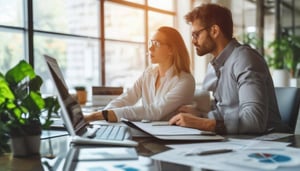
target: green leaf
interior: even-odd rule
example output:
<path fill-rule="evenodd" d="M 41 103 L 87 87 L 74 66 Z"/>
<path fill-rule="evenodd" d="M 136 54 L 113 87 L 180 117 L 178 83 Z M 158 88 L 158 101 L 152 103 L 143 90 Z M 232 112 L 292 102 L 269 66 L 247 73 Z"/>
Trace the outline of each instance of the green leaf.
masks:
<path fill-rule="evenodd" d="M 11 89 L 12 89 L 16 99 L 19 99 L 17 100 L 21 101 L 29 95 L 29 93 L 28 82 L 22 82 L 15 86 L 12 86 Z"/>
<path fill-rule="evenodd" d="M 40 111 L 44 108 L 45 104 L 44 100 L 43 99 L 40 94 L 35 92 L 31 91 L 29 96 L 28 96 L 23 100 L 21 105 L 27 108 L 28 112 L 33 117 L 38 117 L 36 118 L 40 117 L 38 115 L 42 112 Z"/>
<path fill-rule="evenodd" d="M 15 101 L 7 100 L 6 103 L 6 108 L 8 109 L 12 109 L 17 107 L 17 105 L 13 102 Z"/>
<path fill-rule="evenodd" d="M 13 121 L 18 123 L 25 124 L 25 122 L 24 118 L 22 118 L 23 111 L 19 108 L 14 108 L 12 113 L 11 117 L 14 117 L 10 119 L 15 119 Z"/>
<path fill-rule="evenodd" d="M 24 78 L 29 77 L 30 80 L 36 76 L 36 75 L 31 65 L 26 62 L 25 60 L 21 60 L 19 63 L 8 71 L 5 76 L 7 81 L 10 85 L 16 85 L 24 79 Z"/>
<path fill-rule="evenodd" d="M 36 77 L 34 77 L 31 81 L 30 79 L 29 86 L 30 91 L 34 91 L 39 92 L 40 90 L 41 85 L 42 87 L 43 82 L 42 78 L 40 76 L 36 75 Z"/>
<path fill-rule="evenodd" d="M 52 120 L 45 120 L 45 122 L 42 126 L 42 129 L 49 129 L 51 125 L 52 125 L 54 121 Z"/>
<path fill-rule="evenodd" d="M 37 105 L 40 110 L 42 110 L 44 108 L 45 104 L 44 100 L 43 99 L 40 94 L 32 91 L 30 92 L 30 96 L 34 101 L 36 105 Z"/>
<path fill-rule="evenodd" d="M 48 97 L 44 98 L 45 104 L 45 109 L 47 110 L 47 114 L 45 119 L 45 123 L 42 125 L 43 129 L 49 129 L 50 125 L 54 122 L 51 120 L 50 120 L 53 113 L 59 114 L 58 113 L 58 109 L 59 111 L 60 106 L 56 97 L 52 96 L 53 97 Z"/>
<path fill-rule="evenodd" d="M 5 99 L 9 99 L 13 100 L 15 98 L 11 90 L 10 89 L 8 84 L 5 79 L 3 75 L 1 73 L 0 78 L 0 104 L 4 103 L 7 100 Z"/>

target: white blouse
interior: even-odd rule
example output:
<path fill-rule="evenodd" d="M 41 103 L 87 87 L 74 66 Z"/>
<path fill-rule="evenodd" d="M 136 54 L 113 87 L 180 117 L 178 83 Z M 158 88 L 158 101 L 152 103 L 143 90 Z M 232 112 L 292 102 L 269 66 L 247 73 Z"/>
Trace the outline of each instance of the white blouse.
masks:
<path fill-rule="evenodd" d="M 125 118 L 129 120 L 133 120 L 138 121 L 145 119 L 153 121 L 158 120 L 169 120 L 172 116 L 176 114 L 176 110 L 182 105 L 190 104 L 192 101 L 195 89 L 195 80 L 191 73 L 181 72 L 179 76 L 175 75 L 173 77 L 173 66 L 166 72 L 165 76 L 160 78 L 161 83 L 156 92 L 155 89 L 155 83 L 158 76 L 158 66 L 147 68 L 141 76 L 137 79 L 132 88 L 131 88 L 109 103 L 105 108 L 106 109 L 114 110 L 119 122 L 121 118 Z M 140 99 L 141 99 L 141 103 L 138 103 Z"/>

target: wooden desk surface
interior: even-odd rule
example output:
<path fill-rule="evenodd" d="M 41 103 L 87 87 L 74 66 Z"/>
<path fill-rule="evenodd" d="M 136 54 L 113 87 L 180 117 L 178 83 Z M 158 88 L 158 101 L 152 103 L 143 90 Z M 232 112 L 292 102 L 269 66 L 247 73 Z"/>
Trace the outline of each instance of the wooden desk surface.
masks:
<path fill-rule="evenodd" d="M 50 158 L 55 157 L 62 154 L 66 154 L 69 148 L 69 146 L 66 141 L 67 137 L 63 136 L 64 137 L 58 137 L 50 139 L 42 140 L 41 145 L 41 152 L 40 156 L 34 156 L 23 158 L 17 158 L 13 157 L 11 153 L 5 154 L 0 157 L 0 171 L 40 171 L 44 170 L 41 158 L 46 157 Z M 140 142 L 136 149 L 139 155 L 148 157 L 155 154 L 169 149 L 165 146 L 165 144 L 170 144 L 170 142 L 159 141 L 153 138 L 134 138 L 135 141 Z M 291 142 L 291 146 L 295 147 L 300 148 L 300 135 L 295 135 L 278 140 L 282 142 Z M 181 167 L 180 170 L 191 170 L 186 166 L 182 166 L 174 164 L 166 163 L 165 167 L 168 169 L 161 168 L 161 170 L 169 170 L 171 166 L 176 168 Z M 234 136 L 232 135 L 228 138 L 253 138 L 253 136 Z M 160 165 L 163 166 L 163 164 Z"/>

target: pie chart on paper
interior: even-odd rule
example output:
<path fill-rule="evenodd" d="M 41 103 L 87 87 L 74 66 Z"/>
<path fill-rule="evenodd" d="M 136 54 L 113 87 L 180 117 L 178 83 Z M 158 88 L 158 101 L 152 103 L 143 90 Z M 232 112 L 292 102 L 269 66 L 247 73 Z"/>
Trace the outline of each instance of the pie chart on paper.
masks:
<path fill-rule="evenodd" d="M 263 163 L 271 163 L 269 164 L 280 163 L 289 162 L 291 159 L 291 157 L 284 155 L 279 154 L 263 153 L 252 153 L 248 155 L 248 157 L 256 159 L 260 162 Z"/>

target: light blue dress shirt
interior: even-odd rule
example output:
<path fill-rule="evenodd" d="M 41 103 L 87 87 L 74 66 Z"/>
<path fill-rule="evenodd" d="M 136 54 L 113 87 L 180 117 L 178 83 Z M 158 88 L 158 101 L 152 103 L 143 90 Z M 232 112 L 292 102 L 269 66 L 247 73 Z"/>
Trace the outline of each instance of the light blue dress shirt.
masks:
<path fill-rule="evenodd" d="M 208 118 L 213 118 L 219 120 L 224 120 L 225 125 L 228 133 L 232 134 L 239 133 L 262 133 L 272 128 L 281 129 L 282 125 L 278 107 L 273 83 L 267 64 L 262 56 L 248 46 L 242 45 L 233 39 L 218 56 L 209 63 L 207 74 L 204 80 L 204 90 L 212 91 L 215 99 L 214 109 L 208 113 Z"/>

